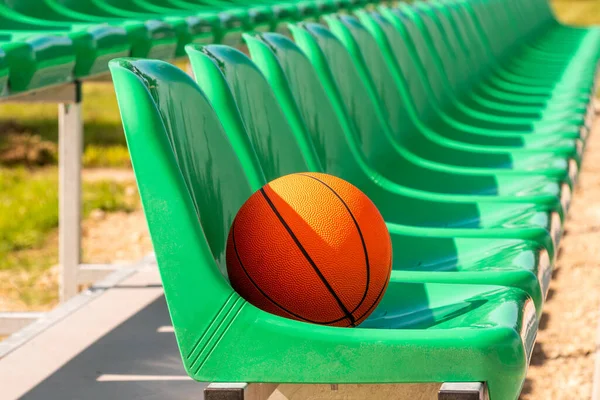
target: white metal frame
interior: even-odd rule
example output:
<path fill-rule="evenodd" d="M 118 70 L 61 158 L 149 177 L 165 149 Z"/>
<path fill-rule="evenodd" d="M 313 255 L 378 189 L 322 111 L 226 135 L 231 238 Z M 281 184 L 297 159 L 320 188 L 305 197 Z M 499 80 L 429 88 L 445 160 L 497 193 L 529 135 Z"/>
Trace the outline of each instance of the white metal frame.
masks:
<path fill-rule="evenodd" d="M 83 145 L 83 125 L 81 101 L 81 84 L 77 83 L 71 88 L 73 97 L 70 102 L 64 102 L 59 104 L 59 213 L 59 263 L 61 270 L 59 288 L 59 294 L 61 302 L 74 297 L 78 291 L 78 272 L 81 256 L 81 176 Z"/>

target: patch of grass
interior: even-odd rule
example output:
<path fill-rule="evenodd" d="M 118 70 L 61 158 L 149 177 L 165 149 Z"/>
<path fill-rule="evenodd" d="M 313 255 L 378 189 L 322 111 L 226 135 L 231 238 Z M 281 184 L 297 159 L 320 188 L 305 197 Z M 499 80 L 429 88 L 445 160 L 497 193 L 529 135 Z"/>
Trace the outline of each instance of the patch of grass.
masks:
<path fill-rule="evenodd" d="M 58 225 L 58 180 L 56 168 L 46 168 L 33 173 L 25 169 L 5 169 L 0 169 L 0 271 L 9 269 L 28 270 L 35 268 L 46 268 L 56 262 L 56 260 L 38 259 L 30 263 L 27 258 L 23 259 L 18 253 L 24 250 L 34 250 L 42 247 L 48 236 Z M 100 209 L 107 212 L 118 211 L 133 211 L 137 206 L 138 199 L 136 194 L 126 194 L 126 184 L 107 181 L 96 181 L 83 183 L 83 213 L 85 217 L 93 209 Z"/>
<path fill-rule="evenodd" d="M 128 151 L 126 147 L 117 145 L 106 146 L 88 145 L 83 156 L 83 165 L 90 168 L 100 167 L 119 168 L 131 168 L 131 160 Z"/>

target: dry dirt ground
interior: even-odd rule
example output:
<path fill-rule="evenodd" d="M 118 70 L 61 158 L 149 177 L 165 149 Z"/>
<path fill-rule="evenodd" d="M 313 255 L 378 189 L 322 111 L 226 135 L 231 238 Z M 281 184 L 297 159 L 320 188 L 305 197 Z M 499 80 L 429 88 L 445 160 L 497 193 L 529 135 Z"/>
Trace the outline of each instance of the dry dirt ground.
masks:
<path fill-rule="evenodd" d="M 84 261 L 88 263 L 111 263 L 118 264 L 135 262 L 142 258 L 152 251 L 152 248 L 143 211 L 140 209 L 129 213 L 121 212 L 108 214 L 98 210 L 92 212 L 90 216 L 83 224 L 82 229 L 83 237 L 82 244 Z M 114 169 L 91 169 L 84 172 L 83 179 L 94 180 L 111 179 L 130 184 L 127 190 L 136 191 L 134 178 L 132 170 Z"/>
<path fill-rule="evenodd" d="M 600 305 L 600 162 L 600 116 L 588 142 L 579 182 L 576 189 L 566 225 L 566 233 L 562 242 L 556 267 L 541 321 L 536 345 L 534 349 L 530 367 L 521 398 L 525 400 L 582 400 L 591 398 L 594 369 L 594 359 L 596 355 L 596 330 Z"/>

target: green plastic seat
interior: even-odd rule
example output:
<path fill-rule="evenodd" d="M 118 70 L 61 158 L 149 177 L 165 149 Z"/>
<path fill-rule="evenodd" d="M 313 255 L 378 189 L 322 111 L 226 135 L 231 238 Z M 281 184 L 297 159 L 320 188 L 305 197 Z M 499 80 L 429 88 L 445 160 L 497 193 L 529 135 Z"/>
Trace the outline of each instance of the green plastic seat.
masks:
<path fill-rule="evenodd" d="M 487 202 L 505 201 L 537 204 L 538 211 L 545 210 L 547 217 L 542 225 L 552 231 L 552 213 L 563 214 L 558 187 L 553 193 L 544 193 L 549 187 L 542 188 L 537 196 L 518 198 L 513 193 L 499 198 L 491 196 L 498 188 L 493 169 L 448 166 L 444 164 L 428 162 L 414 162 L 415 157 L 409 158 L 415 165 L 411 166 L 405 158 L 409 156 L 398 143 L 392 142 L 378 104 L 368 86 L 364 84 L 349 55 L 338 39 L 320 24 L 301 24 L 307 30 L 294 29 L 294 38 L 308 55 L 332 101 L 339 102 L 338 109 L 342 108 L 348 111 L 342 118 L 349 119 L 350 128 L 346 130 L 345 136 L 360 153 L 348 152 L 346 157 L 358 159 L 358 165 L 351 169 L 369 175 L 375 174 L 380 185 L 385 188 L 382 194 L 376 195 L 365 190 L 371 197 L 397 198 L 388 203 L 406 205 L 405 209 L 410 215 L 403 215 L 393 222 L 403 224 L 421 226 L 448 226 L 448 218 L 453 219 L 460 215 L 447 209 L 448 214 L 434 217 L 426 204 L 434 199 L 439 205 L 430 207 L 441 211 L 441 202 L 456 206 L 463 201 L 479 201 L 483 207 L 494 207 Z M 440 181 L 438 191 L 451 191 L 452 181 L 460 188 L 460 181 L 470 181 L 470 187 L 466 185 L 462 187 L 465 192 L 476 187 L 487 187 L 489 193 L 472 192 L 467 196 L 456 195 L 452 196 L 424 191 L 423 181 L 429 181 L 430 190 Z M 520 224 L 530 224 L 537 218 L 522 219 L 516 209 L 507 211 L 506 217 L 518 219 Z M 523 177 L 524 172 L 513 177 L 514 184 L 519 185 L 518 179 Z M 504 182 L 510 183 L 510 176 L 504 176 Z M 484 222 L 480 227 L 492 227 Z M 530 175 L 540 175 L 528 170 Z M 565 173 L 560 168 L 556 173 Z M 303 69 L 311 67 L 303 65 Z M 507 169 L 506 174 L 512 172 Z M 552 183 L 551 179 L 545 183 Z M 453 173 L 458 174 L 452 178 Z"/>
<path fill-rule="evenodd" d="M 470 3 L 462 0 L 457 0 L 447 3 L 436 3 L 440 11 L 453 11 L 451 22 L 456 26 L 463 26 L 468 32 L 462 32 L 462 40 L 476 47 L 471 48 L 479 51 L 478 58 L 488 61 L 483 64 L 484 68 L 490 64 L 495 67 L 508 60 L 496 46 L 501 38 L 488 38 L 491 27 L 487 26 L 483 16 L 478 17 L 474 10 L 478 3 L 474 2 Z M 544 67 L 537 71 L 528 71 L 521 68 L 522 75 L 512 74 L 507 71 L 497 70 L 505 80 L 532 86 L 538 84 L 558 84 L 568 94 L 570 85 L 584 76 L 575 77 L 572 73 L 565 75 L 562 70 L 555 69 L 555 61 L 548 59 L 544 59 Z M 521 48 L 514 49 L 523 53 L 527 41 L 526 37 L 521 39 Z M 555 81 L 556 78 L 568 78 L 564 85 Z M 589 66 L 584 63 L 579 65 L 581 71 L 588 70 Z M 577 45 L 573 44 L 570 49 L 578 49 Z"/>
<path fill-rule="evenodd" d="M 131 47 L 127 39 L 127 32 L 121 27 L 104 24 L 74 27 L 70 29 L 62 26 L 52 26 L 51 24 L 39 25 L 37 20 L 16 15 L 11 11 L 0 4 L 0 10 L 3 14 L 0 18 L 3 30 L 0 30 L 0 39 L 7 41 L 23 41 L 32 36 L 46 35 L 51 36 L 66 36 L 72 41 L 76 58 L 74 73 L 75 78 L 87 77 L 108 72 L 108 61 L 113 58 L 126 56 L 130 55 Z M 21 67 L 15 66 L 14 72 L 22 71 Z M 73 74 L 69 73 L 64 77 L 70 79 Z M 21 86 L 23 91 L 26 86 L 17 85 L 16 90 Z M 21 62 L 29 62 L 26 57 Z"/>
<path fill-rule="evenodd" d="M 403 74 L 409 85 L 410 95 L 421 120 L 431 132 L 441 134 L 451 139 L 474 144 L 496 144 L 504 145 L 508 139 L 515 140 L 530 148 L 546 148 L 553 145 L 569 153 L 573 162 L 569 162 L 569 175 L 574 181 L 578 170 L 577 166 L 583 146 L 577 139 L 581 137 L 579 129 L 575 126 L 571 132 L 564 132 L 560 126 L 556 127 L 554 132 L 545 131 L 540 128 L 533 129 L 530 125 L 514 125 L 512 130 L 507 130 L 507 124 L 499 126 L 490 122 L 482 123 L 482 119 L 461 117 L 446 111 L 450 107 L 455 107 L 454 103 L 445 89 L 443 71 L 437 66 L 433 55 L 427 48 L 415 24 L 398 10 L 381 8 L 382 19 L 376 14 L 372 15 L 385 34 L 374 34 L 382 47 L 385 38 L 389 43 L 389 51 L 392 55 L 391 61 Z M 360 16 L 373 33 L 377 28 L 372 22 L 368 24 L 368 18 Z M 394 29 L 390 29 L 384 22 L 391 24 Z"/>
<path fill-rule="evenodd" d="M 506 63 L 507 57 L 501 57 L 503 53 L 510 52 L 510 46 L 501 46 L 493 50 L 500 56 L 506 71 L 516 72 L 539 84 L 537 88 L 527 88 L 525 97 L 536 96 L 545 96 L 550 98 L 549 103 L 553 104 L 555 109 L 565 107 L 567 102 L 577 103 L 587 108 L 586 129 L 582 131 L 584 138 L 589 133 L 594 115 L 594 109 L 592 101 L 596 94 L 596 89 L 598 78 L 598 61 L 600 50 L 600 28 L 585 29 L 565 27 L 558 23 L 553 16 L 548 4 L 544 2 L 532 2 L 531 6 L 537 5 L 537 9 L 521 20 L 520 28 L 535 27 L 533 32 L 523 32 L 524 44 L 511 49 L 521 55 L 525 54 L 530 56 L 521 57 L 521 61 L 515 65 L 513 57 L 511 63 Z M 540 70 L 559 78 L 549 85 L 547 81 L 540 81 Z M 518 21 L 517 16 L 508 16 L 504 23 L 509 24 L 510 32 L 518 31 L 514 25 L 514 20 Z M 573 36 L 566 32 L 584 33 L 578 41 L 573 41 Z M 509 89 L 513 91 L 519 91 L 519 86 L 511 85 Z M 488 24 L 497 20 L 488 18 Z M 501 9 L 505 11 L 510 7 L 505 6 Z M 568 35 L 572 39 L 565 42 Z M 485 32 L 480 37 L 486 37 Z M 530 21 L 528 25 L 523 22 Z M 486 16 L 481 14 L 482 19 Z M 508 77 L 513 78 L 514 74 Z"/>
<path fill-rule="evenodd" d="M 461 184 L 453 182 L 448 185 L 436 183 L 448 179 L 441 176 L 434 178 L 421 161 L 421 168 L 416 167 L 415 155 L 424 159 L 455 165 L 465 164 L 469 158 L 481 157 L 477 166 L 484 165 L 483 160 L 491 166 L 495 160 L 509 159 L 506 173 L 497 177 L 500 182 L 496 191 L 480 187 L 481 193 L 495 194 L 500 191 L 509 195 L 542 193 L 552 186 L 551 195 L 560 197 L 560 181 L 553 177 L 544 177 L 542 170 L 535 181 L 546 188 L 531 186 L 531 179 L 527 179 L 517 170 L 524 169 L 541 169 L 542 160 L 560 151 L 550 152 L 546 149 L 530 149 L 524 148 L 508 151 L 489 144 L 465 145 L 459 142 L 449 140 L 430 130 L 422 129 L 422 124 L 415 115 L 414 106 L 408 99 L 405 84 L 409 77 L 396 76 L 390 67 L 393 60 L 389 60 L 392 54 L 387 54 L 388 61 L 374 38 L 354 17 L 340 16 L 327 19 L 334 34 L 344 43 L 360 73 L 364 82 L 370 87 L 381 114 L 382 118 L 386 120 L 391 132 L 388 146 L 384 146 L 391 152 L 397 151 L 405 159 L 402 164 L 385 155 L 386 150 L 381 150 L 377 157 L 380 161 L 378 170 L 385 176 L 395 180 L 402 179 L 405 184 L 411 180 L 422 186 L 422 182 L 429 182 L 428 190 L 440 191 L 460 190 Z M 330 55 L 330 68 L 339 70 L 338 76 L 343 77 L 346 69 L 341 56 Z M 346 97 L 360 98 L 360 94 L 351 94 L 357 90 L 349 83 L 337 84 L 347 93 Z M 385 127 L 371 130 L 384 137 Z M 572 155 L 572 148 L 565 146 L 563 156 Z M 524 161 L 531 163 L 529 168 L 518 165 Z M 505 184 L 513 189 L 506 192 L 501 188 Z M 461 174 L 456 177 L 462 182 L 466 174 Z M 363 108 L 358 108 L 356 113 L 362 114 Z M 415 176 L 408 181 L 406 176 Z M 528 192 L 526 187 L 534 188 Z"/>
<path fill-rule="evenodd" d="M 387 18 L 393 14 L 397 24 L 402 24 L 410 41 L 415 50 L 415 55 L 420 61 L 424 69 L 428 72 L 429 80 L 433 90 L 436 94 L 439 105 L 449 119 L 466 124 L 494 130 L 515 131 L 530 131 L 542 133 L 555 132 L 560 132 L 564 130 L 570 130 L 575 134 L 579 133 L 581 121 L 566 121 L 562 123 L 547 123 L 526 118 L 510 118 L 492 115 L 471 109 L 460 102 L 452 88 L 452 84 L 445 72 L 445 68 L 440 55 L 448 52 L 446 50 L 439 54 L 434 46 L 434 41 L 440 41 L 442 36 L 438 31 L 431 29 L 432 25 L 425 24 L 422 17 L 417 13 L 415 8 L 402 5 L 397 8 L 388 10 L 385 14 Z"/>
<path fill-rule="evenodd" d="M 574 97 L 569 98 L 562 91 L 550 97 L 525 95 L 519 95 L 499 89 L 496 82 L 522 83 L 526 84 L 535 81 L 535 77 L 519 75 L 502 68 L 482 40 L 485 35 L 481 31 L 478 35 L 474 22 L 466 16 L 466 10 L 460 6 L 454 5 L 452 22 L 462 18 L 464 24 L 454 24 L 469 29 L 473 34 L 463 33 L 463 38 L 471 38 L 464 45 L 471 50 L 471 65 L 488 66 L 488 70 L 484 67 L 482 72 L 483 78 L 476 87 L 463 98 L 467 103 L 472 104 L 472 99 L 480 103 L 495 102 L 499 101 L 508 105 L 529 106 L 542 107 L 546 113 L 552 113 L 558 110 L 576 110 L 580 111 L 589 107 L 589 99 Z M 474 60 L 484 60 L 482 63 Z M 487 77 L 484 72 L 488 72 Z"/>
<path fill-rule="evenodd" d="M 461 143 L 470 145 L 461 148 L 485 152 L 507 151 L 516 154 L 520 153 L 532 155 L 552 152 L 579 160 L 584 146 L 577 138 L 567 138 L 557 135 L 530 135 L 514 133 L 510 134 L 481 129 L 464 124 L 453 124 L 447 119 L 438 119 L 435 114 L 436 104 L 430 100 L 430 89 L 426 83 L 426 78 L 416 62 L 410 58 L 411 54 L 402 36 L 389 21 L 376 12 L 358 12 L 357 16 L 374 38 L 356 42 L 365 55 L 365 61 L 373 63 L 383 55 L 390 71 L 382 74 L 372 74 L 372 78 L 383 102 L 381 103 L 388 109 L 387 113 L 391 126 L 397 126 L 396 131 L 405 131 L 404 137 L 420 136 L 434 142 L 447 145 Z M 340 21 L 356 34 L 361 33 L 362 29 L 353 19 L 345 17 Z M 374 39 L 378 45 L 368 44 Z M 395 110 L 404 109 L 403 113 Z"/>
<path fill-rule="evenodd" d="M 391 282 L 379 305 L 363 327 L 351 329 L 329 327 L 278 317 L 253 307 L 236 294 L 220 271 L 224 269 L 224 248 L 229 226 L 242 203 L 265 182 L 251 145 L 246 141 L 234 142 L 228 137 L 205 96 L 187 75 L 173 66 L 159 61 L 118 60 L 110 63 L 134 169 L 151 235 L 182 360 L 189 375 L 196 380 L 218 382 L 366 383 L 469 381 L 487 381 L 492 399 L 517 398 L 524 379 L 537 328 L 533 301 L 522 290 L 496 286 L 401 282 Z"/>
<path fill-rule="evenodd" d="M 267 7 L 258 3 L 251 4 L 247 6 L 236 2 L 226 1 L 160 0 L 141 0 L 133 4 L 128 4 L 128 9 L 132 11 L 139 10 L 162 14 L 166 13 L 177 14 L 186 13 L 194 15 L 218 14 L 218 21 L 212 27 L 214 34 L 213 43 L 219 43 L 240 44 L 241 34 L 244 30 L 264 30 L 273 29 L 276 20 L 280 17 L 292 22 L 296 20 L 296 15 L 286 15 L 285 11 L 296 11 L 282 6 L 276 9 Z M 180 42 L 179 54 L 185 54 Z M 203 43 L 200 41 L 189 41 L 197 43 Z"/>
<path fill-rule="evenodd" d="M 303 59 L 298 48 L 287 48 L 292 43 L 278 35 L 265 34 L 265 41 L 260 43 L 256 39 L 246 38 L 251 53 L 259 65 L 263 67 L 275 90 L 271 90 L 266 79 L 255 65 L 239 51 L 226 46 L 189 47 L 188 52 L 199 85 L 207 95 L 231 141 L 236 142 L 250 138 L 267 182 L 290 173 L 307 171 L 326 172 L 349 180 L 374 199 L 387 222 L 399 219 L 402 198 L 378 195 L 375 186 L 357 171 L 351 160 L 340 162 L 344 156 L 343 145 L 333 147 L 334 136 L 344 136 L 343 129 L 314 72 L 312 81 L 294 78 L 311 67 L 302 68 L 309 60 Z M 547 291 L 552 269 L 552 264 L 545 246 L 528 239 L 506 239 L 516 232 L 504 228 L 505 237 L 477 239 L 478 234 L 483 236 L 491 234 L 489 230 L 415 228 L 388 222 L 394 250 L 392 280 L 492 284 L 515 286 L 528 292 L 541 313 L 543 299 Z M 288 74 L 290 82 L 295 80 L 299 87 L 310 88 L 311 98 L 302 103 L 312 106 L 300 113 L 287 79 L 272 52 L 276 52 L 285 64 L 300 66 Z M 312 121 L 314 131 L 308 132 L 303 115 Z M 491 259 L 495 259 L 493 272 L 484 266 Z M 319 150 L 325 146 L 324 139 L 331 145 L 324 152 Z"/>
<path fill-rule="evenodd" d="M 452 83 L 458 98 L 468 107 L 477 111 L 510 118 L 518 117 L 535 119 L 555 123 L 565 120 L 581 124 L 585 118 L 586 108 L 574 108 L 550 109 L 524 106 L 508 105 L 501 101 L 490 100 L 483 102 L 466 96 L 479 81 L 485 65 L 490 61 L 480 58 L 471 57 L 466 53 L 468 48 L 477 48 L 473 41 L 479 39 L 479 35 L 473 34 L 469 36 L 473 40 L 467 45 L 461 42 L 462 40 L 452 22 L 458 17 L 449 14 L 450 9 L 441 3 L 433 4 L 418 2 L 415 7 L 422 11 L 429 24 L 434 24 L 438 26 L 438 32 L 443 34 L 440 41 L 436 41 L 436 50 L 440 53 L 438 46 L 443 46 L 447 51 L 442 61 L 448 76 L 452 78 Z M 538 86 L 542 80 L 523 79 L 520 83 L 526 86 Z M 560 77 L 552 77 L 546 76 L 545 84 L 556 84 Z M 454 21 L 464 25 L 466 25 L 463 21 Z M 577 82 L 570 81 L 572 86 Z"/>
<path fill-rule="evenodd" d="M 513 223 L 517 226 L 523 226 L 527 229 L 533 225 L 541 227 L 549 232 L 560 231 L 560 204 L 556 196 L 549 196 L 543 201 L 537 203 L 530 198 L 519 199 L 509 196 L 494 199 L 489 196 L 450 196 L 413 189 L 395 183 L 383 176 L 372 166 L 373 160 L 379 160 L 372 155 L 385 154 L 381 148 L 387 144 L 381 141 L 381 135 L 373 135 L 374 131 L 367 129 L 357 129 L 352 125 L 354 121 L 348 121 L 350 132 L 344 132 L 344 136 L 336 138 L 339 147 L 347 149 L 350 145 L 353 150 L 346 150 L 345 162 L 347 171 L 356 180 L 348 179 L 366 192 L 380 208 L 386 220 L 400 224 L 427 227 L 491 228 Z M 373 105 L 364 102 L 369 99 L 362 92 L 361 109 L 373 111 Z M 328 92 L 335 94 L 335 87 Z M 363 185 L 370 185 L 369 189 L 363 188 Z M 539 238 L 543 241 L 546 233 Z M 363 117 L 362 121 L 372 120 Z M 363 182 L 356 182 L 359 177 Z M 386 217 L 387 210 L 391 213 Z M 358 83 L 357 88 L 362 88 Z M 345 175 L 339 175 L 345 179 Z"/>
<path fill-rule="evenodd" d="M 469 15 L 469 11 L 465 7 L 469 4 L 463 1 L 454 1 L 446 3 L 434 2 L 442 14 L 454 28 L 459 42 L 472 69 L 473 80 L 479 83 L 468 92 L 462 100 L 471 103 L 471 98 L 479 103 L 487 104 L 489 101 L 500 102 L 507 105 L 513 105 L 542 108 L 548 113 L 557 111 L 562 112 L 566 110 L 587 111 L 589 99 L 580 97 L 570 98 L 566 97 L 565 91 L 559 93 L 554 97 L 549 99 L 539 96 L 515 96 L 503 91 L 497 90 L 488 85 L 494 85 L 493 81 L 489 84 L 485 83 L 492 77 L 506 82 L 524 84 L 556 82 L 556 78 L 546 77 L 540 78 L 539 74 L 533 74 L 519 75 L 500 68 L 499 62 L 495 57 L 489 43 L 485 41 L 485 33 L 480 29 L 480 25 Z M 562 85 L 567 89 L 567 85 Z"/>
<path fill-rule="evenodd" d="M 112 25 L 116 25 L 125 30 L 131 50 L 130 56 L 164 59 L 174 59 L 177 45 L 177 39 L 173 27 L 164 21 L 155 20 L 135 20 L 123 18 L 112 18 L 106 14 L 103 18 L 90 16 L 67 8 L 70 0 L 20 0 L 0 0 L 0 6 L 2 6 L 2 12 L 10 15 L 12 19 L 25 21 L 30 24 L 34 24 L 42 29 L 47 27 L 79 30 L 91 26 L 108 23 Z M 85 2 L 74 1 L 73 4 L 82 6 Z"/>
<path fill-rule="evenodd" d="M 154 10 L 142 0 L 136 2 L 115 0 L 99 0 L 94 3 L 95 8 L 91 9 L 80 8 L 79 11 L 95 16 L 111 15 L 117 17 L 123 17 L 135 19 L 160 18 L 167 22 L 174 27 L 177 33 L 177 44 L 176 57 L 183 57 L 185 53 L 184 46 L 189 43 L 210 43 L 225 36 L 227 31 L 226 26 L 232 26 L 234 31 L 241 29 L 249 29 L 261 23 L 254 21 L 254 25 L 250 25 L 250 14 L 245 10 L 228 11 L 226 16 L 219 16 L 217 12 L 225 9 L 219 1 L 215 1 L 213 6 L 209 0 L 206 6 L 198 6 L 195 12 L 172 9 L 167 13 Z M 269 18 L 262 15 L 269 10 L 258 9 L 253 12 L 258 15 L 254 19 L 260 21 Z M 239 28 L 235 26 L 236 22 L 240 23 Z"/>
<path fill-rule="evenodd" d="M 0 48 L 4 54 L 3 64 L 8 70 L 8 87 L 11 94 L 23 92 L 43 87 L 65 83 L 72 80 L 75 63 L 75 48 L 72 40 L 65 36 L 45 35 L 39 32 L 22 37 L 16 36 L 4 37 L 0 36 Z M 3 82 L 7 81 L 4 76 Z"/>
<path fill-rule="evenodd" d="M 513 69 L 512 73 L 513 77 L 523 73 L 528 79 L 523 79 L 517 84 L 513 82 L 504 82 L 496 83 L 501 88 L 508 91 L 516 91 L 521 93 L 519 94 L 524 94 L 530 91 L 534 93 L 542 88 L 538 87 L 535 87 L 536 80 L 527 75 L 533 74 L 534 70 L 530 69 L 529 71 L 522 66 L 517 69 Z M 506 61 L 509 60 L 513 65 L 525 62 L 519 56 L 509 57 L 512 54 L 504 54 L 502 60 Z M 550 65 L 550 61 L 544 60 L 543 65 L 538 65 L 537 70 L 540 71 L 553 71 L 555 66 Z M 568 96 L 569 87 L 563 85 L 562 93 Z M 570 90 L 577 86 L 570 82 Z M 579 65 L 585 65 L 590 63 L 582 63 Z M 480 36 L 484 37 L 485 33 Z M 538 72 L 539 75 L 544 73 Z M 557 74 L 555 70 L 553 74 Z"/>
<path fill-rule="evenodd" d="M 273 23 L 273 10 L 267 5 L 254 4 L 247 7 L 241 6 L 234 2 L 215 0 L 204 0 L 191 3 L 190 7 L 182 8 L 171 6 L 168 15 L 173 15 L 165 18 L 165 20 L 176 27 L 183 16 L 186 20 L 190 18 L 199 19 L 206 19 L 208 15 L 212 15 L 212 27 L 216 30 L 217 34 L 215 38 L 222 42 L 234 44 L 238 44 L 241 32 L 245 30 L 268 31 Z M 128 16 L 134 18 L 162 17 L 165 11 L 158 10 L 153 5 L 141 0 L 134 2 L 124 2 L 117 0 L 100 0 L 95 3 L 104 10 L 119 16 Z M 188 35 L 179 35 L 177 56 L 185 56 L 184 45 L 192 42 L 201 43 L 207 43 L 214 42 L 213 37 L 195 38 Z M 219 18 L 215 12 L 219 12 Z"/>
<path fill-rule="evenodd" d="M 472 77 L 471 64 L 465 56 L 452 28 L 449 21 L 441 16 L 437 8 L 429 4 L 418 2 L 412 8 L 419 16 L 421 25 L 430 39 L 430 48 L 440 56 L 440 65 L 444 68 L 451 91 L 456 99 L 460 101 L 462 105 L 472 112 L 490 114 L 500 116 L 506 120 L 516 122 L 520 119 L 524 121 L 531 119 L 535 120 L 536 125 L 555 125 L 563 121 L 576 125 L 583 125 L 585 117 L 585 109 L 579 112 L 570 110 L 566 112 L 541 113 L 521 106 L 508 106 L 502 103 L 488 102 L 483 104 L 476 101 L 472 101 L 465 105 L 462 101 L 464 94 L 470 90 L 470 78 Z M 535 80 L 530 84 L 522 83 L 526 87 L 535 86 Z"/>
<path fill-rule="evenodd" d="M 519 20 L 518 15 L 507 13 L 511 7 L 511 3 L 502 4 L 497 2 L 487 3 L 476 1 L 468 4 L 471 14 L 475 15 L 480 30 L 489 43 L 490 48 L 506 69 L 526 76 L 534 82 L 540 79 L 539 76 L 562 74 L 566 78 L 567 84 L 561 85 L 554 90 L 546 84 L 536 88 L 528 88 L 525 94 L 546 95 L 577 96 L 586 100 L 590 93 L 590 85 L 594 78 L 595 72 L 595 65 L 598 55 L 598 45 L 597 37 L 594 44 L 587 39 L 583 45 L 581 41 L 572 41 L 566 46 L 562 43 L 565 34 L 559 34 L 559 40 L 551 28 L 549 35 L 547 29 L 539 30 L 539 25 L 545 14 L 551 21 L 550 25 L 556 26 L 556 21 L 551 18 L 546 4 L 546 11 L 541 10 L 528 16 L 528 24 L 523 24 L 523 19 Z M 490 36 L 503 26 L 497 24 L 502 24 L 509 34 L 502 37 Z M 588 81 L 588 88 L 573 86 L 573 82 L 581 82 L 581 78 Z M 513 91 L 519 91 L 519 86 L 514 85 L 507 88 Z M 516 46 L 510 44 L 516 38 L 520 38 Z M 520 57 L 509 57 L 515 53 Z M 490 12 L 495 14 L 493 19 Z M 544 25 L 549 25 L 547 20 Z"/>
<path fill-rule="evenodd" d="M 599 50 L 598 45 L 599 35 L 598 27 L 584 28 L 567 27 L 559 23 L 553 15 L 549 4 L 545 1 L 536 0 L 526 4 L 522 4 L 513 0 L 474 2 L 488 8 L 482 12 L 488 11 L 488 19 L 491 11 L 500 11 L 498 22 L 514 25 L 515 30 L 510 32 L 504 40 L 510 40 L 512 36 L 522 35 L 530 50 L 535 50 L 539 55 L 541 51 L 546 59 L 551 55 L 553 60 L 569 58 L 580 51 L 582 46 L 584 51 L 597 55 Z M 523 24 L 526 20 L 530 24 Z"/>

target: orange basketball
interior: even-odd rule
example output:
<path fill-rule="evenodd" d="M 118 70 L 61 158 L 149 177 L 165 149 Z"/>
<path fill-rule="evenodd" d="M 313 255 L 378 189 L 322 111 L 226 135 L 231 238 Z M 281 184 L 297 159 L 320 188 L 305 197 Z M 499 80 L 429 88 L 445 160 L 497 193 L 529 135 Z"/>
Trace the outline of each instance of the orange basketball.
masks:
<path fill-rule="evenodd" d="M 337 177 L 320 173 L 296 173 L 279 178 L 267 184 L 251 196 L 238 212 L 229 233 L 226 255 L 229 279 L 234 289 L 249 302 L 261 309 L 280 316 L 317 324 L 346 327 L 356 326 L 366 319 L 379 303 L 390 280 L 392 255 L 390 236 L 382 216 L 370 199 L 353 185 Z"/>

